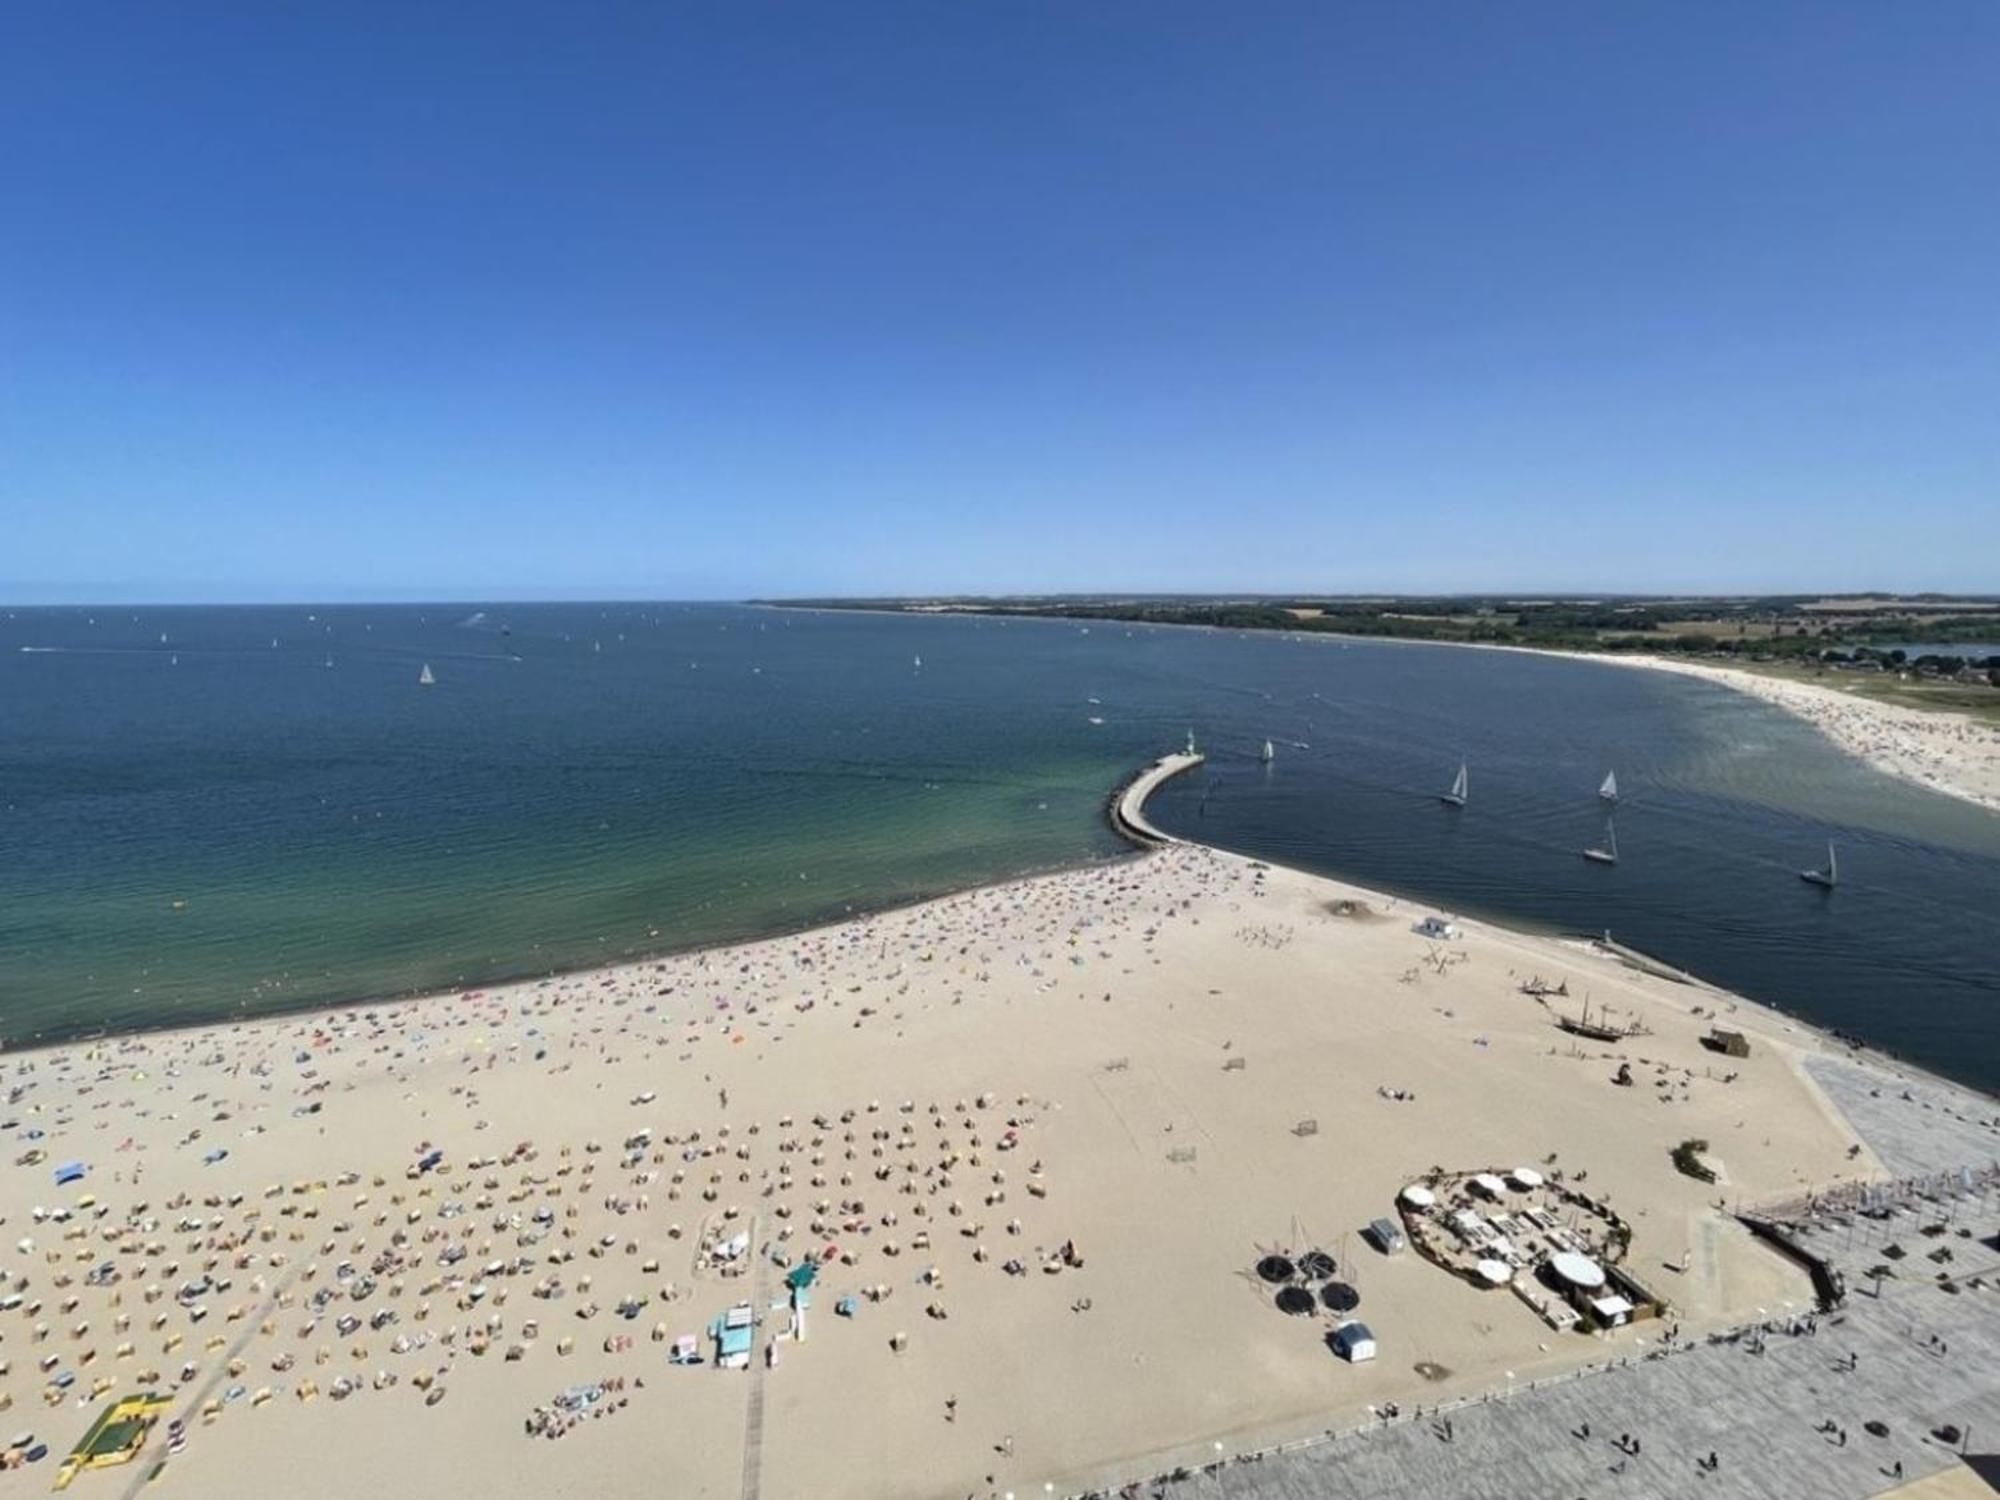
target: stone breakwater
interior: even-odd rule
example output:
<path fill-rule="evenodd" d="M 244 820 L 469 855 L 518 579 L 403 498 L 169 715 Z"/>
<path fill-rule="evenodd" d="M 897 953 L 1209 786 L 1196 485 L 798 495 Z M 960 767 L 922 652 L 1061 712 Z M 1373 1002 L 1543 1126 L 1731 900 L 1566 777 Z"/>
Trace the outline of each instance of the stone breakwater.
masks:
<path fill-rule="evenodd" d="M 1144 804 L 1153 792 L 1168 780 L 1204 762 L 1205 757 L 1199 753 L 1177 752 L 1162 757 L 1130 780 L 1113 797 L 1107 811 L 1110 824 L 1120 834 L 1141 847 L 1159 847 L 1179 841 L 1156 828 L 1144 817 Z"/>

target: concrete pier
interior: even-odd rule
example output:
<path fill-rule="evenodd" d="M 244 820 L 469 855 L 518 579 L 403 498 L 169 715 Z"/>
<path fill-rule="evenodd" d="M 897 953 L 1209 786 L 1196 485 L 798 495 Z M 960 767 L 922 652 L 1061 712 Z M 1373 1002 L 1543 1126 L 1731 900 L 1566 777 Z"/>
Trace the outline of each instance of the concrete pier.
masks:
<path fill-rule="evenodd" d="M 1114 796 L 1108 809 L 1108 817 L 1114 829 L 1133 843 L 1148 848 L 1165 846 L 1179 841 L 1157 829 L 1144 817 L 1144 804 L 1153 792 L 1166 781 L 1205 762 L 1205 756 L 1197 752 L 1176 752 L 1164 756 L 1133 778 Z"/>

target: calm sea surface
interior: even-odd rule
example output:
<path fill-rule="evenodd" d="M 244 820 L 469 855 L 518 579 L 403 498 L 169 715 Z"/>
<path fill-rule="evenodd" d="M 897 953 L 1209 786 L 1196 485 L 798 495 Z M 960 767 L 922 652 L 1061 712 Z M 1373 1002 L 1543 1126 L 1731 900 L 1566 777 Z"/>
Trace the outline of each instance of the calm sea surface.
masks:
<path fill-rule="evenodd" d="M 0 1036 L 10 1043 L 399 994 L 761 934 L 1025 871 L 1118 855 L 1100 809 L 1123 776 L 1194 730 L 1211 762 L 1159 794 L 1153 816 L 1174 832 L 1542 930 L 1602 930 L 1738 990 L 2000 1091 L 2000 819 L 1865 771 L 1800 724 L 1739 694 L 1665 674 L 1511 653 L 1110 625 L 793 612 L 706 605 L 0 610 Z M 1621 787 L 1615 869 L 1578 857 L 1605 834 L 1596 785 L 1614 767 Z M 1837 842 L 1843 883 L 1829 895 L 1796 879 Z M 1471 805 L 1453 812 L 1435 800 L 1464 758 L 1471 765 Z"/>

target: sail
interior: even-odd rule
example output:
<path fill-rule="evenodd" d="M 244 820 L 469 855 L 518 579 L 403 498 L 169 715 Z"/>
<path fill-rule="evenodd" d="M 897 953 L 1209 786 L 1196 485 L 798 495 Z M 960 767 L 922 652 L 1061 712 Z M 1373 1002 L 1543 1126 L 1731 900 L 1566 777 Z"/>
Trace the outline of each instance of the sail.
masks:
<path fill-rule="evenodd" d="M 1602 845 L 1590 847 L 1583 850 L 1583 857 L 1587 860 L 1598 863 L 1612 865 L 1618 863 L 1618 854 L 1613 820 L 1607 815 L 1604 841 Z"/>
<path fill-rule="evenodd" d="M 1271 762 L 1274 758 L 1274 746 L 1272 741 L 1268 739 L 1263 744 L 1261 759 L 1266 762 Z"/>
<path fill-rule="evenodd" d="M 1462 762 L 1452 785 L 1451 794 L 1454 798 L 1461 801 L 1465 800 L 1468 794 L 1468 768 L 1466 763 Z"/>
<path fill-rule="evenodd" d="M 436 680 L 429 663 L 425 663 L 422 667 L 418 681 L 420 685 L 434 685 Z"/>
<path fill-rule="evenodd" d="M 1608 801 L 1617 801 L 1618 793 L 1615 771 L 1607 772 L 1607 774 L 1600 787 L 1599 796 Z"/>
<path fill-rule="evenodd" d="M 1838 879 L 1837 868 L 1837 861 L 1833 844 L 1829 841 L 1827 848 L 1827 865 L 1826 870 L 1827 882 L 1829 886 L 1836 884 Z"/>

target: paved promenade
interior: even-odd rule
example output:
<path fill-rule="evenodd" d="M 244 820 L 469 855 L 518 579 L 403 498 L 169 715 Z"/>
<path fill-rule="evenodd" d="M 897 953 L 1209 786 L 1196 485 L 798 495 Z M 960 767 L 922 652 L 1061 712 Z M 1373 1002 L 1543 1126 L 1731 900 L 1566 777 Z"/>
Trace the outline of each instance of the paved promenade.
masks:
<path fill-rule="evenodd" d="M 1876 1495 L 1905 1481 L 1959 1465 L 1955 1452 L 1928 1434 L 1946 1422 L 1969 1430 L 1973 1452 L 2000 1444 L 2000 1293 L 1991 1289 L 1954 1296 L 1927 1287 L 1852 1300 L 1846 1313 L 1819 1319 L 1815 1334 L 1774 1334 L 1688 1350 L 1458 1409 L 1446 1418 L 1405 1418 L 1388 1428 L 1166 1484 L 1150 1483 L 1130 1493 L 1180 1500 L 1371 1500 L 1390 1495 L 1432 1500 L 1515 1500 L 1523 1497 L 1701 1496 L 1716 1500 L 1761 1500 L 1767 1496 L 1860 1497 Z M 1616 1446 L 1624 1433 L 1638 1440 L 1636 1454 Z M 1867 1431 L 1870 1420 L 1887 1424 L 1886 1438 Z M 1945 1354 L 1928 1342 L 1934 1334 L 1946 1341 Z M 1847 1433 L 1821 1432 L 1829 1420 Z"/>
<path fill-rule="evenodd" d="M 1831 1058 L 1814 1058 L 1806 1068 L 1893 1175 L 1901 1176 L 1987 1165 L 2000 1160 L 2000 1104 L 1938 1080 L 1894 1081 L 1869 1068 Z"/>

